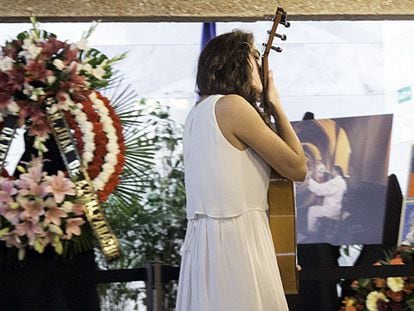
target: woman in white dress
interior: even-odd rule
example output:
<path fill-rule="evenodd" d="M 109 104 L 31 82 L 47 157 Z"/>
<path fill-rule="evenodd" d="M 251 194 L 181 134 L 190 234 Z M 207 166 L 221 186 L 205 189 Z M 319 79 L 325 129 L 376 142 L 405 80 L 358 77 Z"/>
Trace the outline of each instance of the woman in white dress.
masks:
<path fill-rule="evenodd" d="M 197 83 L 201 99 L 190 111 L 185 124 L 183 141 L 188 225 L 183 250 L 176 308 L 177 311 L 283 311 L 288 309 L 280 278 L 267 217 L 267 192 L 269 184 L 270 166 L 287 178 L 301 182 L 306 174 L 305 156 L 301 145 L 284 112 L 271 73 L 266 95 L 279 122 L 280 138 L 266 126 L 256 105 L 262 90 L 258 61 L 259 53 L 254 45 L 252 33 L 235 31 L 219 36 L 211 40 L 201 53 L 198 64 Z"/>

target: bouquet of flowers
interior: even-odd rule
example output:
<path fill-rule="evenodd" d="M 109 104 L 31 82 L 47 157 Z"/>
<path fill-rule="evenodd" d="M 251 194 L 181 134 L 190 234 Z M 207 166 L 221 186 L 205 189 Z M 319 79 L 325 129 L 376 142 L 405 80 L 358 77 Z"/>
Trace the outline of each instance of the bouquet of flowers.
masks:
<path fill-rule="evenodd" d="M 340 311 L 370 310 L 368 311 L 393 311 L 414 310 L 414 277 L 389 277 L 384 279 L 380 278 L 364 279 L 354 280 L 351 285 L 354 295 L 344 298 Z M 374 265 L 402 265 L 406 263 L 412 263 L 414 258 L 414 248 L 406 246 L 402 246 L 386 260 L 379 261 Z"/>
<path fill-rule="evenodd" d="M 21 33 L 14 40 L 7 42 L 2 48 L 0 59 L 0 107 L 2 116 L 9 111 L 19 111 L 19 124 L 28 126 L 29 134 L 36 137 L 35 148 L 45 152 L 43 143 L 51 132 L 45 116 L 45 98 L 54 97 L 57 101 L 56 107 L 65 110 L 76 109 L 75 103 L 86 99 L 90 91 L 107 86 L 112 75 L 112 64 L 124 58 L 125 54 L 110 59 L 100 52 L 87 46 L 87 40 L 96 27 L 96 23 L 87 31 L 77 43 L 70 43 L 58 40 L 56 35 L 40 30 L 36 21 L 32 20 L 34 29 Z"/>
<path fill-rule="evenodd" d="M 85 223 L 83 202 L 75 196 L 75 186 L 71 180 L 67 178 L 63 172 L 59 171 L 57 175 L 48 176 L 43 170 L 43 159 L 38 157 L 29 162 L 26 168 L 20 166 L 21 175 L 16 180 L 0 177 L 0 240 L 4 241 L 8 247 L 16 247 L 19 251 L 19 258 L 23 260 L 25 253 L 25 248 L 29 246 L 41 254 L 50 243 L 58 254 L 62 254 L 63 250 L 62 240 L 71 240 L 73 235 L 78 236 L 82 233 L 80 226 Z"/>
<path fill-rule="evenodd" d="M 0 240 L 10 247 L 16 247 L 19 251 L 19 258 L 23 258 L 27 248 L 32 248 L 41 254 L 49 243 L 59 255 L 63 252 L 62 241 L 68 241 L 83 234 L 81 228 L 85 221 L 82 201 L 76 197 L 75 185 L 63 172 L 50 176 L 43 171 L 43 155 L 48 151 L 45 142 L 51 138 L 52 131 L 47 116 L 47 109 L 54 111 L 60 110 L 72 133 L 76 148 L 100 202 L 104 202 L 119 184 L 119 176 L 123 170 L 125 147 L 121 121 L 107 98 L 97 91 L 111 84 L 113 73 L 113 64 L 124 58 L 125 54 L 109 58 L 98 50 L 88 47 L 88 39 L 96 27 L 95 22 L 76 44 L 58 40 L 56 35 L 39 29 L 38 23 L 32 18 L 33 29 L 19 34 L 16 39 L 7 42 L 1 47 L 0 60 L 0 132 L 4 126 L 4 121 L 10 113 L 18 116 L 17 126 L 26 128 L 27 134 L 34 137 L 34 146 L 38 156 L 25 167 L 20 167 L 22 173 L 16 181 L 9 177 L 1 177 L 0 182 Z M 53 97 L 52 107 L 48 100 Z"/>

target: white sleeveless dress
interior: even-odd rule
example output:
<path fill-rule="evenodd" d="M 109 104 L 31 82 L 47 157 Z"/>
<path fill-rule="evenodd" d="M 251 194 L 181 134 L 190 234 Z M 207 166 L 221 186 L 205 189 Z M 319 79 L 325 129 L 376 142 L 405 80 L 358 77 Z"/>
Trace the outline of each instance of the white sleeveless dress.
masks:
<path fill-rule="evenodd" d="M 244 151 L 239 150 L 230 144 L 220 131 L 215 114 L 215 104 L 223 95 L 214 95 L 207 98 L 192 108 L 185 123 L 183 141 L 188 225 L 183 247 L 176 311 L 284 311 L 288 309 L 282 286 L 266 212 L 267 208 L 267 192 L 269 184 L 270 167 L 249 148 Z"/>

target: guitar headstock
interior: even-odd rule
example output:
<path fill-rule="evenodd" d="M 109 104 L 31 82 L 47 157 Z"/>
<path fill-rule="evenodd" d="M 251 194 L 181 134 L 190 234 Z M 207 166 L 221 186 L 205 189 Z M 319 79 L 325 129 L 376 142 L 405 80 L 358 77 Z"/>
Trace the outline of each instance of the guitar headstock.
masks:
<path fill-rule="evenodd" d="M 282 52 L 282 48 L 273 46 L 273 41 L 275 37 L 283 41 L 285 41 L 287 38 L 285 34 L 279 34 L 277 31 L 279 24 L 283 25 L 286 27 L 290 27 L 290 23 L 287 20 L 287 14 L 285 10 L 281 7 L 277 7 L 273 20 L 272 28 L 268 32 L 268 37 L 267 42 L 263 44 L 264 49 L 262 53 L 261 60 L 262 65 L 261 70 L 262 82 L 265 90 L 267 86 L 268 64 L 268 57 L 271 50 L 275 50 L 277 52 Z"/>
<path fill-rule="evenodd" d="M 290 27 L 290 23 L 287 20 L 287 15 L 286 11 L 282 8 L 278 7 L 275 13 L 273 20 L 272 28 L 266 33 L 268 33 L 268 37 L 267 42 L 263 44 L 264 50 L 262 54 L 263 56 L 261 57 L 267 57 L 269 54 L 271 49 L 281 53 L 282 49 L 278 47 L 273 46 L 273 41 L 275 37 L 281 39 L 279 40 L 285 41 L 287 38 L 285 34 L 279 34 L 277 31 L 279 24 L 283 25 L 286 27 Z"/>
<path fill-rule="evenodd" d="M 277 7 L 273 20 L 272 28 L 268 32 L 268 37 L 267 42 L 263 44 L 264 49 L 262 53 L 261 60 L 261 76 L 263 88 L 261 104 L 264 114 L 264 120 L 269 126 L 271 123 L 271 118 L 266 101 L 265 90 L 267 89 L 268 81 L 268 70 L 269 66 L 268 57 L 271 50 L 275 50 L 277 52 L 282 52 L 282 48 L 273 46 L 273 41 L 275 37 L 283 41 L 285 41 L 287 38 L 285 34 L 279 34 L 277 31 L 279 24 L 283 25 L 286 27 L 290 27 L 290 24 L 287 20 L 287 14 L 282 7 Z"/>

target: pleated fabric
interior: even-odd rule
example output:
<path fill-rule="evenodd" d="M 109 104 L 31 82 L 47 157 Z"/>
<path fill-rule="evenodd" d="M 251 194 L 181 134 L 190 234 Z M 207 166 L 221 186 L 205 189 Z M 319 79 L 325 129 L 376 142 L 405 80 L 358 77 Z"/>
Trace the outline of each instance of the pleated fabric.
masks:
<path fill-rule="evenodd" d="M 237 217 L 225 218 L 214 218 L 202 215 L 188 222 L 186 239 L 183 250 L 176 310 L 181 311 L 281 311 L 288 310 L 278 269 L 266 213 L 258 210 L 251 210 Z"/>

